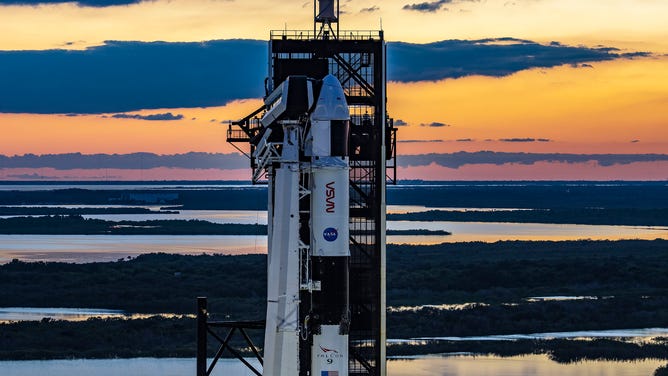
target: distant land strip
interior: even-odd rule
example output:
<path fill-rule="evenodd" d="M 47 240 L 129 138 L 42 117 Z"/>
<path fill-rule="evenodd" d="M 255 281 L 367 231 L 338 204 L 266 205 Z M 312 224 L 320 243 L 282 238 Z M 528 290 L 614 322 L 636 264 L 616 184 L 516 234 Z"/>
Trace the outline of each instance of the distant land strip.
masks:
<path fill-rule="evenodd" d="M 267 226 L 262 224 L 222 224 L 201 220 L 174 220 L 114 221 L 86 218 L 80 215 L 46 215 L 42 216 L 25 216 L 5 218 L 0 218 L 0 234 L 81 235 L 267 235 Z M 451 233 L 443 230 L 410 229 L 412 230 L 388 230 L 387 235 L 451 235 Z"/>
<path fill-rule="evenodd" d="M 157 211 L 146 208 L 136 207 L 89 207 L 67 208 L 63 207 L 25 206 L 14 207 L 10 206 L 0 206 L 0 216 L 15 216 L 38 215 L 105 215 L 128 214 L 178 214 L 179 212 L 175 210 L 162 210 Z"/>
<path fill-rule="evenodd" d="M 668 226 L 668 208 L 646 209 L 631 208 L 625 209 L 609 208 L 579 208 L 577 209 L 551 209 L 527 210 L 479 211 L 474 210 L 460 211 L 430 210 L 422 212 L 414 212 L 398 214 L 388 214 L 386 219 L 401 221 L 442 221 L 465 222 L 497 222 L 530 223 L 573 224 L 596 225 L 619 225 L 642 226 Z"/>
<path fill-rule="evenodd" d="M 215 153 L 193 152 L 165 155 L 144 152 L 124 154 L 89 154 L 73 153 L 37 155 L 33 154 L 16 155 L 12 156 L 0 155 L 0 168 L 8 169 L 15 168 L 52 168 L 58 170 L 87 169 L 148 169 L 161 167 L 195 169 L 247 169 L 249 165 L 248 158 L 238 153 Z M 412 155 L 402 155 L 397 158 L 397 165 L 401 167 L 418 166 L 426 166 L 434 163 L 443 167 L 456 168 L 471 164 L 488 164 L 499 165 L 511 163 L 530 164 L 542 162 L 580 163 L 595 162 L 602 166 L 620 165 L 643 162 L 668 162 L 668 154 L 584 154 L 562 153 L 522 153 L 479 151 L 474 152 L 435 153 Z"/>

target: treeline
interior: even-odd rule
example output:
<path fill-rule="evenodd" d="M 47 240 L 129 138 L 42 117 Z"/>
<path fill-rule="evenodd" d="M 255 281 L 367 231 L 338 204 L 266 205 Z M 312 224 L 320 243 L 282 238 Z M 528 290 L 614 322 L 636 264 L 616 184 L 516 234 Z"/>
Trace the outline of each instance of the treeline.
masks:
<path fill-rule="evenodd" d="M 220 224 L 202 220 L 155 220 L 133 221 L 111 221 L 98 219 L 86 218 L 80 215 L 49 215 L 33 217 L 34 216 L 22 217 L 0 218 L 0 234 L 43 234 L 66 235 L 267 235 L 267 226 L 259 224 Z M 451 233 L 443 230 L 434 230 L 417 229 L 413 230 L 388 230 L 387 235 L 451 235 Z"/>
<path fill-rule="evenodd" d="M 433 337 L 456 336 L 466 337 L 471 336 L 559 332 L 567 331 L 647 328 L 668 326 L 668 296 L 656 297 L 628 297 L 591 300 L 530 302 L 507 304 L 475 305 L 464 309 L 448 310 L 426 307 L 419 309 L 394 312 L 390 311 L 387 316 L 388 334 L 391 338 Z"/>
<path fill-rule="evenodd" d="M 387 214 L 387 220 L 419 221 L 445 221 L 468 222 L 500 222 L 533 223 L 577 224 L 600 225 L 626 225 L 649 226 L 663 226 L 668 225 L 668 208 L 655 209 L 651 208 L 578 208 L 574 209 L 511 210 L 507 211 L 454 211 L 432 210 L 422 212 L 395 214 Z"/>
<path fill-rule="evenodd" d="M 154 316 L 149 318 L 133 320 L 92 318 L 81 322 L 43 320 L 39 322 L 22 322 L 0 325 L 0 360 L 64 359 L 81 358 L 195 357 L 196 353 L 195 319 L 185 317 L 167 318 Z M 470 353 L 503 356 L 514 356 L 530 354 L 546 354 L 553 360 L 563 364 L 588 360 L 629 361 L 648 359 L 668 359 L 668 346 L 665 342 L 637 343 L 606 339 L 585 340 L 563 339 L 544 340 L 490 341 L 473 340 L 469 341 L 430 341 L 410 343 L 390 343 L 386 353 L 391 356 L 405 356 L 441 353 Z M 229 343 L 246 356 L 253 357 L 240 335 L 236 335 Z M 249 335 L 256 347 L 263 348 L 263 330 L 250 330 Z M 208 355 L 213 356 L 219 344 L 210 335 L 208 343 Z M 226 329 L 214 329 L 221 338 L 225 337 Z M 226 351 L 225 356 L 230 357 L 230 353 Z M 666 372 L 661 368 L 656 372 Z"/>
<path fill-rule="evenodd" d="M 429 207 L 499 208 L 523 208 L 534 209 L 569 208 L 668 208 L 668 185 L 664 182 L 505 182 L 437 182 L 430 184 L 388 186 L 387 203 L 394 205 L 421 205 Z"/>
<path fill-rule="evenodd" d="M 460 336 L 655 327 L 668 327 L 668 256 L 668 241 L 615 241 L 459 243 L 430 246 L 388 246 L 388 305 L 393 306 L 387 317 L 389 338 Z M 208 296 L 212 319 L 245 320 L 265 319 L 266 255 L 225 256 L 221 255 L 186 256 L 166 254 L 149 254 L 126 261 L 80 264 L 13 261 L 0 267 L 0 306 L 65 307 L 95 307 L 147 313 L 194 313 L 195 296 Z M 0 324 L 0 356 L 6 359 L 27 358 L 142 356 L 192 356 L 194 336 L 193 320 L 189 318 L 173 319 L 154 318 L 146 320 L 90 320 L 83 323 L 52 322 Z M 557 359 L 575 359 L 609 354 L 629 354 L 642 357 L 657 356 L 654 347 L 610 349 L 598 341 L 596 352 L 583 344 L 571 348 L 571 342 L 565 342 L 548 352 Z M 409 355 L 413 352 L 467 351 L 462 343 L 450 344 L 438 341 L 423 347 L 391 347 L 391 354 Z M 597 299 L 565 301 L 525 301 L 526 296 L 577 295 L 598 296 Z M 477 302 L 460 309 L 438 309 L 419 305 Z M 520 352 L 549 351 L 542 347 L 533 345 Z M 503 352 L 507 345 L 504 341 L 490 348 Z M 508 348 L 508 354 L 517 350 L 519 344 Z M 628 359 L 621 355 L 615 355 L 616 359 Z"/>
<path fill-rule="evenodd" d="M 82 264 L 13 261 L 0 267 L 0 306 L 45 307 L 95 307 L 143 313 L 194 313 L 194 298 L 207 295 L 212 306 L 234 319 L 246 318 L 259 319 L 264 318 L 266 293 L 266 255 L 242 255 L 238 256 L 210 255 L 187 256 L 167 254 L 148 254 L 139 256 L 129 261 L 107 262 Z"/>
<path fill-rule="evenodd" d="M 668 208 L 668 187 L 665 183 L 629 182 L 598 183 L 576 182 L 494 182 L 456 183 L 449 182 L 432 184 L 423 183 L 388 186 L 387 203 L 394 205 L 421 205 L 432 207 L 525 208 L 534 209 L 547 208 Z M 182 205 L 183 209 L 254 210 L 265 210 L 267 203 L 266 187 L 259 186 L 227 187 L 223 186 L 206 189 L 191 188 L 187 186 L 177 189 L 143 189 L 131 190 L 95 189 L 95 185 L 88 189 L 63 189 L 39 191 L 0 191 L 0 205 L 38 205 L 53 204 L 57 205 L 74 204 L 99 205 L 142 205 L 147 204 Z"/>
<path fill-rule="evenodd" d="M 648 359 L 668 359 L 668 346 L 664 343 L 636 343 L 605 339 L 584 340 L 564 339 L 544 340 L 492 341 L 429 341 L 424 344 L 393 344 L 388 347 L 388 355 L 395 356 L 402 356 L 444 353 L 469 353 L 493 355 L 505 357 L 533 354 L 546 354 L 553 360 L 560 363 L 571 363 L 589 360 L 618 361 L 634 361 Z"/>
<path fill-rule="evenodd" d="M 547 242 L 510 241 L 491 243 L 446 243 L 432 246 L 388 245 L 387 260 L 387 296 L 389 306 L 410 306 L 475 302 L 493 304 L 524 302 L 527 297 L 556 295 L 616 297 L 666 296 L 668 288 L 668 240 L 649 241 L 581 241 Z M 83 264 L 11 262 L 0 266 L 0 306 L 71 307 L 95 307 L 119 309 L 135 312 L 165 312 L 192 313 L 192 299 L 199 295 L 229 301 L 222 307 L 216 304 L 224 312 L 245 313 L 244 297 L 254 297 L 251 301 L 263 306 L 266 287 L 266 255 L 216 256 L 207 255 L 193 256 L 150 254 L 127 261 Z"/>
<path fill-rule="evenodd" d="M 202 189 L 184 187 L 177 189 L 96 189 L 92 187 L 88 189 L 73 188 L 65 189 L 26 191 L 0 191 L 0 205 L 10 206 L 23 205 L 133 205 L 154 205 L 177 206 L 186 209 L 237 210 L 267 210 L 267 195 L 265 186 L 249 186 L 243 188 L 229 187 Z"/>
<path fill-rule="evenodd" d="M 557 295 L 614 297 L 618 299 L 635 299 L 642 296 L 661 297 L 668 295 L 668 241 L 612 241 L 449 243 L 432 246 L 389 245 L 387 257 L 387 296 L 389 306 L 412 306 L 476 302 L 489 304 L 524 303 L 527 297 Z M 164 254 L 149 254 L 127 261 L 84 264 L 11 262 L 0 267 L 0 304 L 6 306 L 65 307 L 96 307 L 125 310 L 131 312 L 164 312 L 191 313 L 194 296 L 206 296 L 220 301 L 214 304 L 218 311 L 241 315 L 263 311 L 266 283 L 266 255 L 216 256 L 209 255 L 191 256 Z M 594 305 L 605 304 L 608 300 L 602 299 L 590 303 Z M 565 304 L 590 304 L 586 302 L 561 302 Z M 253 311 L 248 309 L 254 305 L 263 306 Z M 630 306 L 640 306 L 635 302 Z"/>
<path fill-rule="evenodd" d="M 173 210 L 165 210 L 155 211 L 147 208 L 135 207 L 99 207 L 77 208 L 51 207 L 22 207 L 0 206 L 0 216 L 14 216 L 57 215 L 82 215 L 103 214 L 107 215 L 122 214 L 177 214 L 180 212 Z"/>
<path fill-rule="evenodd" d="M 136 221 L 109 221 L 97 219 L 85 218 L 79 215 L 55 215 L 53 216 L 0 218 L 0 234 L 37 234 L 70 235 L 264 235 L 267 231 L 267 226 L 258 224 L 221 224 L 200 220 L 158 220 Z"/>
<path fill-rule="evenodd" d="M 473 302 L 496 303 L 518 302 L 527 297 L 557 295 L 584 296 L 662 296 L 668 292 L 668 241 L 661 240 L 648 241 L 636 240 L 622 241 L 507 241 L 492 243 L 447 243 L 421 246 L 407 245 L 389 245 L 387 255 L 387 297 L 390 305 L 412 305 Z"/>

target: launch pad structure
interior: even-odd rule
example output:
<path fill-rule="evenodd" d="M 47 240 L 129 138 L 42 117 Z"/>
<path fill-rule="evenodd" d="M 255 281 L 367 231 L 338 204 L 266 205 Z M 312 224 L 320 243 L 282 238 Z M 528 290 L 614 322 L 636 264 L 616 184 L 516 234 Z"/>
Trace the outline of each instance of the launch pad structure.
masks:
<path fill-rule="evenodd" d="M 265 82 L 265 100 L 290 77 L 297 76 L 320 80 L 331 74 L 340 82 L 350 114 L 347 155 L 349 218 L 348 222 L 349 238 L 348 293 L 349 297 L 348 362 L 348 375 L 355 376 L 386 376 L 386 271 L 386 183 L 396 183 L 396 131 L 386 109 L 386 49 L 383 30 L 339 30 L 338 0 L 320 0 L 317 8 L 314 0 L 314 24 L 312 30 L 285 30 L 271 31 L 268 46 L 268 76 Z M 227 133 L 227 141 L 249 157 L 254 184 L 268 184 L 270 206 L 278 200 L 274 181 L 276 173 L 272 166 L 272 158 L 260 158 L 260 151 L 273 141 L 282 142 L 285 135 L 274 131 L 268 138 L 261 120 L 271 108 L 265 104 L 244 118 L 230 124 Z M 300 238 L 300 258 L 304 258 L 311 241 L 308 231 L 313 222 L 308 192 L 300 192 L 298 210 Z M 197 376 L 210 375 L 213 365 L 206 367 L 206 347 L 207 325 L 215 325 L 206 321 L 206 306 L 201 303 L 198 312 L 198 355 Z M 312 354 L 308 347 L 300 347 L 299 376 L 315 375 L 309 372 Z M 259 322 L 217 323 L 216 325 L 239 330 L 249 340 L 242 328 L 258 328 L 263 324 Z M 303 302 L 314 286 L 306 286 L 302 279 L 299 295 Z M 299 187 L 308 187 L 312 178 L 302 173 L 299 178 Z M 263 359 L 251 344 L 256 356 L 261 363 Z M 318 272 L 301 270 L 300 275 Z"/>

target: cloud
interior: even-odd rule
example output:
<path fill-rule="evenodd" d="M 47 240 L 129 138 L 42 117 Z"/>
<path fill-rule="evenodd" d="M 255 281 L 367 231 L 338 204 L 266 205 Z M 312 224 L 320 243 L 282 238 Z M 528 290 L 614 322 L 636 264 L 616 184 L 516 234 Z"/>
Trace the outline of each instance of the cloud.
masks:
<path fill-rule="evenodd" d="M 172 168 L 199 169 L 244 169 L 249 168 L 249 162 L 247 158 L 237 153 L 224 154 L 216 153 L 191 152 L 182 154 L 166 155 L 161 155 L 150 153 L 113 154 L 86 154 L 76 153 L 40 155 L 28 154 L 17 156 L 6 156 L 0 155 L 0 167 L 5 168 L 52 168 L 58 170 L 87 169 L 146 169 L 163 167 Z"/>
<path fill-rule="evenodd" d="M 450 125 L 445 123 L 439 122 L 433 122 L 431 123 L 424 123 L 420 124 L 420 126 L 427 127 L 450 127 Z"/>
<path fill-rule="evenodd" d="M 366 8 L 362 8 L 360 11 L 360 13 L 372 13 L 376 12 L 380 10 L 380 7 L 373 5 L 373 6 Z"/>
<path fill-rule="evenodd" d="M 456 142 L 471 142 L 475 141 L 474 139 L 470 138 L 465 138 L 463 139 L 457 139 Z"/>
<path fill-rule="evenodd" d="M 409 124 L 403 120 L 401 119 L 395 119 L 393 123 L 394 126 L 397 127 L 408 126 Z"/>
<path fill-rule="evenodd" d="M 7 177 L 12 179 L 27 180 L 42 180 L 50 178 L 49 176 L 42 175 L 35 173 L 31 173 L 33 174 L 13 174 L 7 175 Z"/>
<path fill-rule="evenodd" d="M 442 9 L 447 11 L 449 9 L 443 7 L 444 5 L 449 4 L 459 4 L 467 2 L 480 2 L 480 0 L 436 0 L 438 1 L 407 4 L 402 7 L 403 10 L 423 12 L 424 13 L 431 13 L 436 12 Z M 460 11 L 464 11 L 462 8 Z"/>
<path fill-rule="evenodd" d="M 445 4 L 452 3 L 452 0 L 439 0 L 432 2 L 426 2 L 410 4 L 407 4 L 402 7 L 403 10 L 416 11 L 428 13 L 437 11 L 441 9 Z"/>
<path fill-rule="evenodd" d="M 236 99 L 262 97 L 264 93 L 264 78 L 266 74 L 266 42 L 250 40 L 227 40 L 196 43 L 144 42 L 123 42 L 107 41 L 104 45 L 81 50 L 11 51 L 0 51 L 0 112 L 51 113 L 116 113 L 148 109 L 219 106 Z M 244 57 L 245 64 L 237 64 L 240 56 Z"/>
<path fill-rule="evenodd" d="M 50 4 L 71 3 L 75 3 L 79 6 L 94 7 L 100 7 L 119 6 L 137 4 L 148 0 L 36 0 L 32 1 L 24 0 L 0 0 L 0 6 L 5 5 L 14 5 L 33 6 Z"/>
<path fill-rule="evenodd" d="M 218 40 L 198 43 L 142 42 L 128 42 L 108 41 L 104 45 L 80 50 L 0 51 L 0 112 L 29 113 L 118 113 L 149 109 L 220 106 L 237 99 L 262 97 L 265 93 L 264 86 L 267 63 L 266 42 L 255 40 Z M 401 82 L 430 81 L 476 75 L 500 77 L 526 69 L 599 61 L 646 56 L 643 52 L 623 53 L 611 47 L 588 48 L 557 45 L 542 45 L 531 41 L 509 38 L 467 40 L 452 40 L 423 44 L 388 42 L 388 80 Z M 244 56 L 244 64 L 237 64 L 239 56 Z"/>
<path fill-rule="evenodd" d="M 621 165 L 640 162 L 647 162 L 668 161 L 668 154 L 575 154 L 553 153 L 514 153 L 482 151 L 478 152 L 460 152 L 443 154 L 397 155 L 397 164 L 402 167 L 417 166 L 427 166 L 434 163 L 441 166 L 452 168 L 458 168 L 465 165 L 480 164 L 491 164 L 496 165 L 511 164 L 523 164 L 528 165 L 541 162 L 581 163 L 594 162 L 602 166 Z"/>
<path fill-rule="evenodd" d="M 552 43 L 545 45 L 527 40 L 511 38 L 495 38 L 493 39 L 467 40 L 448 40 L 425 44 L 417 44 L 398 42 L 388 44 L 388 79 L 392 81 L 406 82 L 421 81 L 434 81 L 449 78 L 458 78 L 473 75 L 481 75 L 497 77 L 507 76 L 516 72 L 533 68 L 548 68 L 567 64 L 587 68 L 588 63 L 618 59 L 652 56 L 650 53 L 642 52 L 622 53 L 615 48 L 601 47 L 568 46 Z"/>
<path fill-rule="evenodd" d="M 149 153 L 113 154 L 85 154 L 77 153 L 40 155 L 28 154 L 17 156 L 8 156 L 0 155 L 0 165 L 2 169 L 23 168 L 50 168 L 61 171 L 79 169 L 112 169 L 129 170 L 158 168 L 207 169 L 246 169 L 250 166 L 248 159 L 240 154 L 190 152 L 182 154 L 162 155 Z M 438 165 L 450 168 L 458 168 L 465 165 L 488 164 L 496 165 L 513 164 L 529 165 L 540 162 L 575 163 L 596 163 L 602 167 L 643 162 L 668 162 L 668 154 L 576 154 L 554 153 L 517 153 L 482 151 L 479 152 L 462 152 L 437 154 L 403 155 L 397 156 L 397 166 L 404 167 Z M 21 179 L 41 179 L 46 177 L 35 173 L 7 177 Z M 400 140 L 405 143 L 432 143 L 443 142 L 442 140 Z"/>
<path fill-rule="evenodd" d="M 537 138 L 539 139 L 531 138 L 502 138 L 504 139 L 500 139 L 497 141 L 504 142 L 518 142 L 522 143 L 535 142 L 551 142 L 551 140 L 543 138 Z"/>
<path fill-rule="evenodd" d="M 430 140 L 399 140 L 396 142 L 403 143 L 440 143 L 444 141 L 442 140 L 437 139 L 434 139 Z"/>
<path fill-rule="evenodd" d="M 153 114 L 146 115 L 132 114 L 115 114 L 110 117 L 114 118 L 133 119 L 153 121 L 169 121 L 180 120 L 184 118 L 184 115 L 180 114 L 175 115 L 170 112 L 165 113 Z"/>

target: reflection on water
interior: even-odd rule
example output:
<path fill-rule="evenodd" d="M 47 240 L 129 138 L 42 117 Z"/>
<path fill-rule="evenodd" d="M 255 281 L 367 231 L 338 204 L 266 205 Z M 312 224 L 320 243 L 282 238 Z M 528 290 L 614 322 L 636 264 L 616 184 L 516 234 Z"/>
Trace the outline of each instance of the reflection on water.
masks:
<path fill-rule="evenodd" d="M 42 308 L 20 307 L 0 307 L 0 323 L 5 322 L 28 321 L 39 321 L 45 318 L 57 320 L 74 321 L 83 321 L 93 317 L 102 319 L 109 318 L 138 319 L 143 319 L 156 316 L 165 318 L 184 317 L 195 318 L 195 315 L 184 315 L 169 313 L 150 313 L 152 314 L 138 313 L 128 314 L 121 310 L 95 309 L 73 308 Z"/>
<path fill-rule="evenodd" d="M 0 263 L 5 263 L 14 258 L 35 261 L 89 262 L 98 261 L 112 261 L 145 253 L 158 252 L 189 254 L 213 253 L 232 254 L 267 253 L 267 237 L 262 235 L 199 235 L 195 236 L 175 235 L 0 235 Z M 491 242 L 507 240 L 578 240 L 582 239 L 601 240 L 642 239 L 651 240 L 659 238 L 668 239 L 668 228 L 650 227 L 540 224 L 461 222 L 425 222 L 389 221 L 387 227 L 391 230 L 405 230 L 418 229 L 451 231 L 453 235 L 387 235 L 387 243 L 396 244 L 428 245 L 450 242 L 470 242 L 474 241 Z M 250 219 L 254 224 L 258 217 Z"/>
<path fill-rule="evenodd" d="M 145 253 L 158 252 L 188 254 L 213 253 L 232 254 L 267 253 L 266 236 L 181 236 L 159 235 L 115 235 L 111 236 L 97 235 L 0 235 L 0 263 L 5 263 L 14 258 L 33 261 L 89 262 L 98 261 L 112 261 Z M 428 245 L 449 242 L 470 242 L 474 241 L 491 242 L 507 240 L 549 240 L 553 241 L 586 239 L 597 240 L 642 239 L 652 240 L 659 238 L 668 239 L 668 227 L 654 227 L 556 224 L 510 223 L 399 221 L 387 221 L 387 230 L 416 230 L 449 231 L 453 235 L 392 235 L 387 237 L 388 243 L 398 244 Z M 180 219 L 184 220 L 197 219 L 218 223 L 267 224 L 267 211 L 239 210 L 182 210 L 177 214 L 149 214 L 87 215 L 83 217 L 118 221 L 125 220 Z M 389 212 L 425 211 L 429 209 L 421 206 L 389 205 Z M 450 210 L 467 210 L 471 208 L 438 208 Z M 72 205 L 68 207 L 96 207 L 100 206 Z M 155 211 L 157 206 L 144 206 Z M 511 210 L 507 209 L 475 209 L 480 210 Z"/>
<path fill-rule="evenodd" d="M 628 363 L 605 361 L 587 361 L 570 364 L 559 364 L 551 361 L 545 356 L 537 355 L 503 358 L 492 356 L 454 355 L 452 356 L 434 356 L 389 360 L 388 367 L 388 376 L 567 376 L 649 376 L 666 361 L 647 360 Z M 195 359 L 172 359 L 136 358 L 130 359 L 79 360 L 23 361 L 0 361 L 0 367 L 3 376 L 29 376 L 38 375 L 61 376 L 114 376 L 118 375 L 131 376 L 179 376 L 195 374 Z M 248 376 L 254 375 L 237 360 L 223 359 L 216 366 L 211 375 Z M 258 362 L 250 358 L 250 363 L 259 368 Z"/>
<path fill-rule="evenodd" d="M 89 215 L 83 215 L 84 218 L 108 220 L 111 221 L 136 221 L 159 220 L 190 220 L 195 219 L 208 221 L 213 223 L 226 224 L 267 224 L 267 211 L 237 210 L 178 210 L 179 214 L 111 214 Z"/>
<path fill-rule="evenodd" d="M 5 263 L 15 259 L 30 261 L 55 261 L 83 263 L 81 262 L 113 261 L 128 257 L 135 257 L 141 254 L 160 252 L 184 254 L 234 254 L 267 253 L 267 236 L 241 235 L 182 236 L 168 235 L 14 235 L 0 235 L 0 263 Z"/>
<path fill-rule="evenodd" d="M 32 184 L 28 183 L 22 184 L 0 184 L 0 191 L 41 191 L 52 190 L 75 189 L 98 190 L 200 190 L 223 189 L 243 189 L 266 190 L 265 186 L 255 186 L 248 182 L 216 182 L 197 184 L 190 184 L 186 182 L 173 184 L 155 183 L 121 183 L 117 184 L 95 183 L 76 182 L 59 184 L 59 183 L 51 184 L 42 182 L 38 184 Z"/>
<path fill-rule="evenodd" d="M 643 328 L 641 329 L 627 329 L 605 330 L 580 331 L 564 332 L 555 332 L 524 334 L 494 335 L 480 336 L 456 337 L 423 337 L 407 339 L 388 339 L 388 343 L 424 343 L 428 341 L 506 341 L 529 340 L 569 339 L 615 338 L 624 338 L 647 339 L 649 338 L 668 335 L 668 328 Z"/>
<path fill-rule="evenodd" d="M 101 317 L 105 318 L 114 317 L 122 317 L 124 312 L 120 310 L 92 309 L 72 308 L 39 308 L 17 307 L 0 307 L 0 322 L 17 321 L 38 321 L 47 318 L 59 320 L 76 321 L 82 321 L 92 317 Z"/>
<path fill-rule="evenodd" d="M 515 223 L 479 222 L 459 222 L 441 221 L 437 222 L 421 221 L 388 221 L 387 230 L 408 230 L 412 229 L 441 230 L 449 231 L 453 235 L 445 236 L 429 236 L 395 237 L 392 242 L 396 244 L 433 244 L 445 242 L 469 242 L 473 241 L 492 242 L 504 240 L 545 240 L 554 241 L 587 239 L 596 240 L 644 239 L 651 240 L 659 238 L 668 239 L 668 227 L 634 226 L 586 225 L 562 224 Z"/>
<path fill-rule="evenodd" d="M 387 205 L 386 210 L 387 214 L 395 214 L 418 213 L 437 210 L 437 211 L 460 212 L 472 211 L 481 212 L 506 211 L 528 211 L 534 209 L 518 208 L 482 208 L 460 207 L 430 207 L 418 205 Z"/>
<path fill-rule="evenodd" d="M 31 376 L 38 375 L 61 376 L 116 376 L 120 375 L 127 376 L 182 376 L 195 374 L 195 359 L 168 358 L 164 359 L 146 358 L 135 358 L 131 359 L 89 359 L 34 361 L 0 361 L 0 368 L 2 376 Z M 216 366 L 211 374 L 213 376 L 256 376 L 245 367 L 240 361 L 228 359 L 220 359 Z M 253 359 L 248 360 L 256 367 L 262 367 Z"/>
<path fill-rule="evenodd" d="M 665 361 L 650 360 L 633 362 L 591 361 L 585 361 L 572 364 L 561 364 L 550 361 L 546 356 L 537 355 L 503 358 L 492 356 L 457 355 L 441 357 L 436 356 L 405 360 L 395 360 L 388 363 L 388 376 L 431 376 L 435 375 L 450 376 L 593 376 L 650 376 L 656 368 L 662 365 Z"/>

